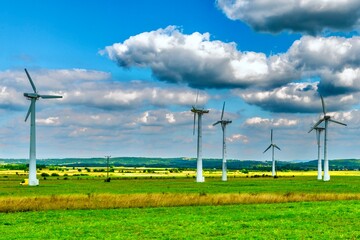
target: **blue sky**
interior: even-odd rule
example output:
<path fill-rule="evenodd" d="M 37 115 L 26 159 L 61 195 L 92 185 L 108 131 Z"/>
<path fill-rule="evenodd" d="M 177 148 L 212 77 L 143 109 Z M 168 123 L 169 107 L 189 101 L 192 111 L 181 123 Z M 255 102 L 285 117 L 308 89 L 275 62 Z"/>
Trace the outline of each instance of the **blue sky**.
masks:
<path fill-rule="evenodd" d="M 64 98 L 60 100 L 41 100 L 37 102 L 37 154 L 39 158 L 58 157 L 93 157 L 97 156 L 194 157 L 196 153 L 196 136 L 192 136 L 192 116 L 190 111 L 199 90 L 199 104 L 211 111 L 204 118 L 204 157 L 221 158 L 221 129 L 210 126 L 219 119 L 222 103 L 226 101 L 226 117 L 234 121 L 228 127 L 228 154 L 229 158 L 265 160 L 271 157 L 261 152 L 269 145 L 270 129 L 274 128 L 276 142 L 283 150 L 276 155 L 281 160 L 316 159 L 315 134 L 308 134 L 309 127 L 320 117 L 321 106 L 319 92 L 324 96 L 329 114 L 339 121 L 349 123 L 347 128 L 331 124 L 329 132 L 329 158 L 357 158 L 360 153 L 357 146 L 359 133 L 360 41 L 358 36 L 360 4 L 354 0 L 343 1 L 329 0 L 312 3 L 306 0 L 292 1 L 227 1 L 160 0 L 148 1 L 78 1 L 0 1 L 0 104 L 1 122 L 0 158 L 27 158 L 29 149 L 29 122 L 23 122 L 29 103 L 22 94 L 32 90 L 23 69 L 28 69 L 40 93 L 62 94 Z"/>

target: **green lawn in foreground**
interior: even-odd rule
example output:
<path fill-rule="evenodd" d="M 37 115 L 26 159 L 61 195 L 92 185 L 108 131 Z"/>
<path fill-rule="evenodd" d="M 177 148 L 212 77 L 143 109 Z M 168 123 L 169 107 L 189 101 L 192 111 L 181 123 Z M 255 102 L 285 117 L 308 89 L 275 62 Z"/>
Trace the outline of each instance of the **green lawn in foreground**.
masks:
<path fill-rule="evenodd" d="M 359 223 L 360 219 L 359 201 L 338 201 L 336 202 L 310 202 L 275 204 L 258 204 L 223 206 L 180 207 L 160 208 L 97 210 L 55 211 L 0 214 L 0 239 L 144 239 L 307 239 L 311 238 L 320 239 L 360 239 Z"/>
<path fill-rule="evenodd" d="M 107 184 L 102 179 L 90 178 L 84 178 L 80 180 L 74 179 L 69 180 L 57 179 L 40 180 L 40 186 L 33 187 L 25 186 L 20 186 L 19 181 L 0 180 L 0 197 L 13 196 L 35 196 L 46 195 L 69 194 L 110 193 L 114 194 L 133 193 L 235 193 L 286 193 L 290 192 L 305 193 L 360 193 L 360 177 L 356 176 L 333 176 L 329 182 L 318 181 L 313 177 L 291 177 L 274 179 L 272 178 L 232 178 L 227 182 L 223 182 L 219 179 L 208 179 L 203 183 L 195 183 L 193 178 L 163 179 L 129 179 L 113 180 Z"/>

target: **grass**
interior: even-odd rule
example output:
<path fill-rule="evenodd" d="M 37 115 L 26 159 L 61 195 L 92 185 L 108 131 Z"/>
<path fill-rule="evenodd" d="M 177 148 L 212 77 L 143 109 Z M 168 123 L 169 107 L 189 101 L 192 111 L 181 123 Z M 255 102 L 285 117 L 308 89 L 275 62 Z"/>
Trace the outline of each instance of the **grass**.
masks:
<path fill-rule="evenodd" d="M 0 213 L 0 239 L 307 239 L 311 238 L 322 239 L 360 239 L 360 231 L 358 224 L 360 216 L 360 210 L 358 206 L 359 201 L 338 201 L 334 202 L 300 202 L 294 203 L 215 206 L 171 207 L 98 210 L 68 210 L 15 213 Z"/>
<path fill-rule="evenodd" d="M 281 178 L 259 177 L 239 177 L 230 177 L 228 182 L 222 182 L 219 176 L 207 177 L 205 183 L 196 183 L 192 177 L 161 178 L 149 177 L 145 179 L 136 176 L 114 179 L 108 183 L 104 183 L 104 177 L 88 176 L 69 176 L 66 181 L 63 176 L 40 179 L 40 185 L 36 187 L 22 186 L 18 183 L 25 177 L 12 173 L 0 173 L 0 235 L 0 239 L 146 239 L 296 239 L 360 239 L 358 224 L 360 217 L 360 181 L 359 172 L 334 174 L 329 182 L 316 181 L 316 173 L 310 176 L 306 174 L 293 172 L 280 174 Z"/>
<path fill-rule="evenodd" d="M 190 178 L 168 179 L 129 179 L 113 180 L 109 183 L 104 183 L 103 179 L 95 178 L 83 178 L 66 180 L 54 178 L 46 180 L 40 180 L 40 185 L 36 187 L 20 186 L 20 179 L 0 179 L 0 197 L 15 196 L 41 196 L 56 195 L 79 194 L 100 194 L 104 193 L 117 194 L 150 193 L 205 193 L 209 194 L 214 193 L 277 193 L 284 194 L 289 192 L 302 193 L 360 193 L 360 176 L 333 176 L 330 182 L 317 181 L 315 177 L 301 176 L 299 177 L 284 177 L 276 179 L 270 178 L 229 178 L 228 182 L 223 182 L 218 178 L 208 179 L 203 183 L 196 183 L 194 179 Z"/>
<path fill-rule="evenodd" d="M 198 194 L 188 194 L 179 193 L 175 194 L 112 194 L 66 195 L 34 197 L 14 197 L 0 198 L 0 212 L 39 211 L 49 210 L 100 209 L 123 208 L 167 207 L 182 206 L 198 206 L 207 205 L 216 206 L 220 205 L 243 204 L 270 203 L 303 202 L 304 201 L 328 201 L 351 200 L 360 200 L 360 193 L 356 194 L 337 194 L 333 193 L 321 194 L 300 194 L 296 193 L 278 194 L 271 193 L 253 194 L 206 194 L 202 193 Z"/>

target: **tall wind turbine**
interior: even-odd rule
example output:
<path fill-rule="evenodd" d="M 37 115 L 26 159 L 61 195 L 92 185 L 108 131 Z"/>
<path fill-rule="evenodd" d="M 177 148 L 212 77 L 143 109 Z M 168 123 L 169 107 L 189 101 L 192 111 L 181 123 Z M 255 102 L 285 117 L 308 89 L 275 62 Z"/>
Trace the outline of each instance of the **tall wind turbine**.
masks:
<path fill-rule="evenodd" d="M 272 176 L 275 177 L 276 175 L 275 161 L 274 156 L 274 149 L 277 148 L 279 150 L 281 150 L 277 145 L 273 143 L 273 129 L 271 129 L 271 143 L 268 147 L 263 153 L 264 153 L 270 149 L 271 147 L 272 149 Z"/>
<path fill-rule="evenodd" d="M 329 121 L 335 123 L 345 126 L 347 126 L 347 125 L 338 121 L 331 119 L 331 116 L 327 115 L 326 112 L 325 104 L 322 96 L 320 94 L 322 106 L 324 116 L 310 129 L 309 133 L 319 125 L 319 124 L 323 122 L 325 123 L 324 132 L 324 169 L 324 181 L 328 181 L 330 180 L 329 169 L 329 165 L 327 155 L 327 143 L 328 125 Z"/>
<path fill-rule="evenodd" d="M 223 106 L 220 120 L 213 124 L 213 126 L 218 125 L 216 124 L 221 124 L 222 129 L 223 133 L 223 141 L 222 158 L 222 181 L 227 181 L 227 173 L 226 156 L 226 128 L 227 124 L 229 124 L 233 122 L 230 120 L 223 120 L 225 104 L 225 102 L 224 101 Z"/>
<path fill-rule="evenodd" d="M 193 135 L 195 135 L 195 130 L 196 116 L 198 116 L 198 128 L 197 147 L 197 167 L 196 178 L 196 182 L 204 182 L 205 180 L 203 176 L 202 154 L 202 115 L 210 112 L 208 111 L 210 110 L 206 110 L 198 108 L 196 106 L 198 98 L 198 96 L 197 94 L 196 102 L 195 106 L 192 106 L 191 112 L 195 113 L 194 114 L 194 120 L 193 131 Z"/>
<path fill-rule="evenodd" d="M 29 186 L 34 186 L 39 185 L 39 181 L 36 177 L 36 125 L 35 127 L 36 113 L 35 109 L 36 101 L 40 98 L 46 99 L 57 98 L 62 98 L 62 96 L 48 95 L 42 95 L 38 94 L 35 86 L 27 70 L 25 69 L 26 74 L 29 80 L 31 85 L 34 92 L 32 93 L 24 93 L 24 95 L 27 99 L 31 101 L 25 120 L 25 123 L 31 113 L 30 130 L 30 149 L 29 170 L 29 183 L 28 181 Z"/>

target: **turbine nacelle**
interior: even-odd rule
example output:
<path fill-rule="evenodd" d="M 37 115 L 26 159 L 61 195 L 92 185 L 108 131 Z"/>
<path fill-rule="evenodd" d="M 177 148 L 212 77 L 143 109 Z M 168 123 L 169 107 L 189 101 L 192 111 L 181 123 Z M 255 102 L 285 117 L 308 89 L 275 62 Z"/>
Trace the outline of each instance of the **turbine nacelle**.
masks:
<path fill-rule="evenodd" d="M 232 121 L 230 120 L 223 120 L 224 113 L 225 103 L 224 101 L 223 106 L 220 120 L 214 123 L 213 126 L 218 125 L 216 124 L 221 124 L 223 128 L 228 124 L 232 123 Z"/>
<path fill-rule="evenodd" d="M 27 99 L 31 100 L 30 99 L 36 98 L 34 99 L 39 99 L 40 95 L 36 93 L 24 93 L 24 95 Z"/>
<path fill-rule="evenodd" d="M 277 145 L 273 143 L 273 129 L 271 129 L 271 143 L 266 149 L 263 153 L 267 152 L 271 147 L 276 148 L 281 151 L 281 150 Z"/>
<path fill-rule="evenodd" d="M 318 125 L 320 125 L 323 121 L 328 122 L 328 121 L 339 124 L 345 126 L 347 126 L 347 124 L 337 121 L 332 119 L 330 115 L 327 115 L 325 105 L 325 103 L 323 98 L 320 94 L 322 106 L 324 116 L 315 123 L 315 125 L 307 132 L 309 133 L 314 129 L 319 129 Z M 324 127 L 323 129 L 325 129 Z"/>

